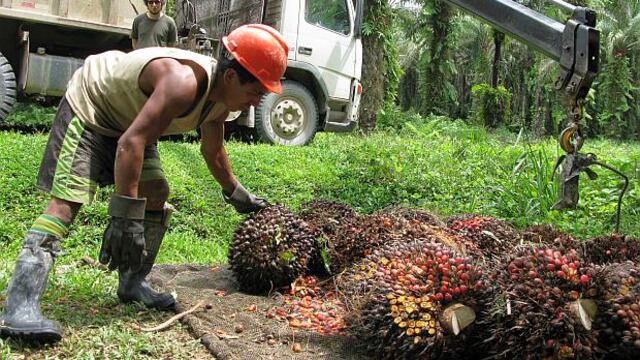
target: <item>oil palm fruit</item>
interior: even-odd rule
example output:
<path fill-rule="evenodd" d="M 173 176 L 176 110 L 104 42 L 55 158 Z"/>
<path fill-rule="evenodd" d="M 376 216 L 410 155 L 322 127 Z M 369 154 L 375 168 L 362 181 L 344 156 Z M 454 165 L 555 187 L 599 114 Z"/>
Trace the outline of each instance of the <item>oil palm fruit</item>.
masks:
<path fill-rule="evenodd" d="M 582 243 L 582 252 L 584 259 L 595 264 L 618 263 L 628 261 L 632 261 L 638 263 L 640 260 L 640 240 L 619 234 L 614 234 L 607 236 L 603 236 L 590 239 Z"/>
<path fill-rule="evenodd" d="M 464 352 L 467 330 L 475 319 L 475 293 L 484 287 L 481 271 L 472 264 L 470 259 L 460 256 L 443 244 L 420 239 L 403 242 L 394 242 L 376 250 L 344 273 L 337 282 L 345 297 L 345 303 L 350 307 L 351 315 L 347 319 L 351 333 L 360 339 L 369 352 L 382 359 L 457 358 Z"/>
<path fill-rule="evenodd" d="M 301 205 L 299 214 L 302 219 L 309 224 L 310 229 L 314 232 L 315 235 L 322 234 L 328 237 L 332 236 L 340 225 L 347 222 L 350 223 L 356 222 L 359 216 L 352 208 L 345 204 L 329 200 L 315 200 Z"/>
<path fill-rule="evenodd" d="M 418 224 L 422 224 L 436 226 L 445 226 L 445 223 L 436 215 L 425 210 L 417 209 L 396 206 L 392 206 L 383 209 L 377 212 L 377 214 L 384 215 L 391 218 L 402 218 L 413 223 Z"/>
<path fill-rule="evenodd" d="M 477 256 L 481 255 L 490 258 L 502 255 L 513 250 L 513 248 L 522 242 L 522 238 L 519 232 L 505 222 L 492 217 L 470 214 L 467 215 L 455 216 L 448 219 L 447 224 L 448 228 L 456 234 L 468 239 L 479 249 L 480 253 L 471 253 L 471 255 Z"/>
<path fill-rule="evenodd" d="M 597 316 L 597 306 L 594 300 L 597 291 L 593 278 L 595 270 L 580 259 L 577 250 L 562 250 L 525 245 L 516 247 L 513 253 L 499 259 L 490 271 L 489 282 L 493 287 L 486 296 L 491 300 L 488 306 L 484 307 L 478 316 L 478 328 L 482 330 L 478 335 L 481 341 L 474 341 L 473 344 L 481 344 L 478 353 L 484 352 L 491 357 L 510 359 L 597 359 L 600 353 L 597 344 L 597 334 L 592 325 Z"/>
<path fill-rule="evenodd" d="M 307 223 L 315 239 L 316 255 L 310 262 L 309 267 L 309 274 L 323 276 L 328 275 L 331 271 L 331 260 L 329 256 L 329 252 L 330 242 L 332 242 L 338 229 L 342 227 L 349 229 L 355 226 L 361 217 L 348 205 L 328 200 L 315 200 L 302 205 L 299 214 L 303 220 Z"/>
<path fill-rule="evenodd" d="M 329 239 L 327 246 L 327 253 L 330 264 L 329 267 L 331 274 L 338 274 L 354 263 L 362 259 L 376 249 L 387 243 L 391 243 L 397 238 L 393 237 L 398 234 L 405 225 L 406 220 L 400 219 L 392 219 L 384 215 L 372 214 L 371 215 L 361 216 L 357 222 L 353 223 L 344 223 L 337 229 L 332 239 Z"/>
<path fill-rule="evenodd" d="M 305 222 L 283 206 L 274 204 L 254 214 L 237 227 L 230 245 L 228 258 L 230 266 L 243 290 L 253 293 L 261 292 L 287 285 L 305 272 L 309 262 L 315 255 L 315 241 L 308 226 Z"/>
<path fill-rule="evenodd" d="M 628 262 L 616 263 L 598 266 L 594 279 L 600 290 L 597 303 L 600 312 L 595 322 L 595 327 L 598 331 L 600 346 L 605 350 L 607 359 L 640 359 L 640 269 L 637 263 Z"/>
<path fill-rule="evenodd" d="M 522 235 L 524 242 L 543 247 L 550 247 L 558 249 L 579 249 L 581 243 L 572 236 L 551 225 L 543 224 L 545 225 L 534 225 L 522 231 Z"/>

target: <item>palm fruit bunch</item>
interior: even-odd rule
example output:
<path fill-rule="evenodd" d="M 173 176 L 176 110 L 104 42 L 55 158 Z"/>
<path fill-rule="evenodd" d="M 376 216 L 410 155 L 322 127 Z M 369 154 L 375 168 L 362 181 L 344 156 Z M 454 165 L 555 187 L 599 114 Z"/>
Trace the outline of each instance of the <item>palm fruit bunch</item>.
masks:
<path fill-rule="evenodd" d="M 524 242 L 536 245 L 542 247 L 550 247 L 558 249 L 578 249 L 581 243 L 570 235 L 562 231 L 551 225 L 543 224 L 545 225 L 535 225 L 526 229 L 521 232 Z"/>
<path fill-rule="evenodd" d="M 455 234 L 446 228 L 446 224 L 435 215 L 424 210 L 414 209 L 394 206 L 385 208 L 374 214 L 389 218 L 394 224 L 392 231 L 391 237 L 393 241 L 403 241 L 407 238 L 413 239 L 424 238 L 428 238 L 434 241 L 442 243 L 453 248 L 459 252 L 466 253 L 468 247 L 473 251 L 477 251 L 477 247 L 468 239 Z"/>
<path fill-rule="evenodd" d="M 628 260 L 636 262 L 640 261 L 640 241 L 624 235 L 618 234 L 611 234 L 613 235 L 593 238 L 586 241 L 582 244 L 582 251 L 584 259 L 595 264 L 615 263 L 624 262 Z"/>
<path fill-rule="evenodd" d="M 472 214 L 455 216 L 449 218 L 447 222 L 447 226 L 453 233 L 468 239 L 477 250 L 468 245 L 468 252 L 473 255 L 483 255 L 491 258 L 512 251 L 514 247 L 518 245 L 523 241 L 518 231 L 504 221 L 491 217 L 483 216 Z M 473 252 L 479 250 L 479 253 Z"/>
<path fill-rule="evenodd" d="M 258 293 L 290 284 L 295 279 L 306 272 L 309 260 L 314 257 L 315 248 L 314 239 L 307 224 L 282 205 L 273 205 L 255 213 L 237 227 L 229 248 L 228 259 L 231 268 L 244 291 Z"/>
<path fill-rule="evenodd" d="M 505 256 L 490 273 L 489 282 L 494 286 L 489 293 L 492 301 L 478 316 L 478 327 L 483 330 L 478 334 L 483 343 L 477 351 L 486 353 L 491 356 L 508 359 L 588 359 L 597 358 L 599 351 L 597 347 L 597 334 L 592 328 L 592 322 L 596 315 L 596 302 L 588 298 L 597 294 L 593 277 L 594 269 L 581 261 L 576 250 L 563 251 L 555 249 L 526 245 L 517 247 L 512 255 Z"/>
<path fill-rule="evenodd" d="M 383 215 L 393 219 L 396 218 L 401 218 L 406 220 L 414 224 L 421 224 L 435 226 L 445 226 L 445 223 L 436 215 L 424 210 L 402 207 L 396 206 L 392 206 L 380 210 L 377 214 Z"/>
<path fill-rule="evenodd" d="M 347 319 L 349 331 L 361 340 L 366 350 L 383 359 L 405 359 L 450 357 L 457 358 L 466 348 L 465 340 L 467 331 L 461 332 L 475 320 L 476 294 L 484 285 L 481 279 L 482 273 L 471 262 L 469 258 L 458 256 L 454 251 L 439 243 L 416 240 L 403 243 L 396 242 L 376 250 L 341 276 L 337 283 L 345 298 L 345 304 L 351 311 Z"/>
<path fill-rule="evenodd" d="M 431 242 L 440 244 L 451 249 L 456 253 L 463 256 L 467 255 L 468 249 L 472 249 L 472 253 L 478 249 L 469 239 L 455 234 L 447 228 L 439 226 L 422 224 L 418 226 L 414 223 L 407 222 L 400 218 L 400 222 L 395 223 L 388 235 L 388 239 L 385 245 L 397 243 L 416 242 Z M 473 259 L 477 261 L 478 259 Z"/>
<path fill-rule="evenodd" d="M 327 256 L 329 264 L 330 273 L 334 274 L 338 274 L 357 261 L 372 253 L 372 251 L 387 243 L 394 241 L 401 230 L 406 224 L 406 220 L 402 219 L 392 219 L 384 215 L 372 214 L 371 215 L 361 216 L 357 223 L 344 223 L 337 229 L 335 235 L 327 242 Z"/>
<path fill-rule="evenodd" d="M 600 346 L 607 352 L 606 359 L 640 359 L 640 269 L 637 264 L 629 261 L 622 263 L 609 264 L 599 267 L 594 278 L 600 290 L 598 298 L 598 308 L 601 312 L 597 317 L 594 327 L 598 330 Z"/>
<path fill-rule="evenodd" d="M 328 200 L 315 200 L 302 205 L 299 214 L 308 225 L 312 233 L 316 240 L 316 255 L 311 261 L 309 265 L 309 273 L 316 275 L 326 275 L 331 272 L 329 253 L 328 254 L 329 243 L 341 226 L 352 227 L 357 223 L 360 217 L 352 208 L 347 205 Z"/>
<path fill-rule="evenodd" d="M 358 221 L 359 216 L 352 208 L 347 205 L 328 200 L 314 200 L 304 204 L 300 208 L 299 214 L 302 218 L 309 226 L 315 236 L 324 235 L 331 238 L 338 228 L 344 223 L 354 223 Z"/>

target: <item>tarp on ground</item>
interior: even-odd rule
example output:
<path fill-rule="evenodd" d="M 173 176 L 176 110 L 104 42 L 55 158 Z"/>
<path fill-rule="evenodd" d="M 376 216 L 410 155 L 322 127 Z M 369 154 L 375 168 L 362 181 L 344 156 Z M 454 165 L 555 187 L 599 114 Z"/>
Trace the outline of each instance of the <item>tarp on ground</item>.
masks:
<path fill-rule="evenodd" d="M 241 292 L 232 272 L 226 266 L 216 267 L 185 265 L 160 265 L 155 267 L 148 279 L 155 287 L 168 291 L 174 291 L 177 295 L 177 311 L 181 312 L 189 309 L 201 301 L 208 304 L 207 308 L 185 316 L 182 320 L 192 332 L 217 359 L 250 359 L 254 360 L 265 359 L 330 359 L 334 360 L 347 359 L 370 359 L 361 352 L 355 339 L 346 336 L 332 335 L 324 335 L 290 328 L 287 322 L 265 316 L 266 310 L 281 306 L 278 293 L 273 293 L 269 296 L 256 296 Z M 300 343 L 301 352 L 293 352 L 293 343 Z"/>

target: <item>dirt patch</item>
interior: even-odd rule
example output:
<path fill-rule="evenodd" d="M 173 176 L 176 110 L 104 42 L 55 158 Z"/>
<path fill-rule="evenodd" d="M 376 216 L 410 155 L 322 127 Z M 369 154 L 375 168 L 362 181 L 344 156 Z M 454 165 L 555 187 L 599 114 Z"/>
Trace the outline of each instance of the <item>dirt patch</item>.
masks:
<path fill-rule="evenodd" d="M 269 310 L 282 306 L 282 295 L 273 292 L 270 296 L 258 296 L 242 293 L 231 271 L 225 266 L 212 268 L 204 266 L 178 265 L 161 265 L 155 267 L 148 279 L 154 286 L 177 293 L 178 307 L 179 312 L 185 311 L 201 301 L 208 305 L 207 309 L 185 316 L 182 321 L 188 326 L 195 337 L 200 338 L 205 347 L 217 358 L 222 360 L 231 359 L 337 359 L 368 359 L 355 339 L 340 335 L 323 335 L 313 332 L 291 328 L 286 319 L 268 318 Z M 294 343 L 300 344 L 299 352 L 294 352 Z"/>

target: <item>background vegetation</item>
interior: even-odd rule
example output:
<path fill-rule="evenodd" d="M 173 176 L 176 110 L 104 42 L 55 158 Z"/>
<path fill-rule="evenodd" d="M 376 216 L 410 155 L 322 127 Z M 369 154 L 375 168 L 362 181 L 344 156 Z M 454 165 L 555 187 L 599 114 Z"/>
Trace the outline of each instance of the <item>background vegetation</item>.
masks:
<path fill-rule="evenodd" d="M 360 129 L 366 132 L 375 129 L 380 108 L 397 106 L 406 111 L 411 109 L 425 116 L 433 114 L 484 124 L 490 127 L 505 126 L 516 132 L 523 129 L 536 136 L 557 134 L 565 124 L 566 110 L 562 108 L 553 84 L 558 74 L 558 65 L 535 50 L 495 30 L 478 19 L 462 12 L 443 0 L 364 0 L 363 47 L 364 62 L 362 71 L 363 95 L 360 111 Z M 640 139 L 640 14 L 640 0 L 569 0 L 568 2 L 593 9 L 597 12 L 598 28 L 601 32 L 600 73 L 588 98 L 587 111 L 583 124 L 588 137 L 604 136 L 617 139 Z M 560 11 L 549 2 L 542 0 L 514 0 L 563 23 L 571 16 Z M 167 0 L 167 13 L 174 14 L 175 0 Z M 473 88 L 487 89 L 488 85 L 498 92 L 473 92 Z M 484 116 L 485 113 L 503 115 L 504 121 Z M 483 105 L 473 105 L 485 101 L 499 109 L 488 109 Z M 497 95 L 509 102 L 495 101 Z"/>
<path fill-rule="evenodd" d="M 509 106 L 512 114 L 503 125 L 518 131 L 521 127 L 536 135 L 556 134 L 565 121 L 564 113 L 552 84 L 559 73 L 557 64 L 519 42 L 501 34 L 475 18 L 460 12 L 442 0 L 417 0 L 413 1 L 391 1 L 400 59 L 404 73 L 398 90 L 399 96 L 397 103 L 404 110 L 413 109 L 424 115 L 435 114 L 492 124 L 495 119 L 485 118 L 472 105 L 477 99 L 471 89 L 486 84 L 494 88 L 503 85 L 510 96 Z M 637 102 L 640 97 L 640 0 L 590 0 L 568 2 L 589 7 L 597 11 L 598 23 L 597 27 L 601 32 L 601 69 L 589 97 L 585 124 L 589 136 L 605 136 L 618 139 L 638 139 L 640 135 L 640 107 Z M 516 0 L 525 5 L 562 22 L 568 20 L 568 15 L 561 13 L 547 1 L 535 0 Z"/>
<path fill-rule="evenodd" d="M 437 116 L 425 118 L 415 113 L 381 112 L 377 131 L 368 136 L 320 134 L 310 146 L 297 148 L 229 142 L 228 149 L 235 171 L 249 190 L 295 209 L 302 203 L 317 198 L 327 198 L 347 203 L 365 214 L 395 203 L 421 208 L 444 215 L 474 212 L 505 218 L 520 227 L 541 223 L 552 223 L 583 238 L 609 233 L 613 227 L 612 219 L 620 181 L 602 170 L 598 180 L 582 182 L 581 201 L 577 210 L 565 212 L 549 211 L 557 190 L 550 177 L 558 151 L 554 139 L 532 140 L 503 131 L 489 133 L 483 128 Z M 31 348 L 17 342 L 0 340 L 0 358 L 26 355 L 30 358 L 54 357 L 83 359 L 88 358 L 196 358 L 202 349 L 179 328 L 151 336 L 134 330 L 136 324 L 157 324 L 166 315 L 134 305 L 120 305 L 115 295 L 116 275 L 80 265 L 84 255 L 95 259 L 107 220 L 106 207 L 111 188 L 100 190 L 94 204 L 84 207 L 64 245 L 65 253 L 58 260 L 43 301 L 45 313 L 63 322 L 67 335 L 59 346 L 45 349 Z M 163 164 L 172 187 L 171 201 L 178 209 L 159 257 L 159 263 L 194 263 L 214 265 L 225 262 L 228 241 L 242 217 L 222 201 L 219 187 L 209 175 L 196 143 L 162 142 L 160 148 Z M 5 131 L 0 133 L 0 250 L 0 289 L 6 289 L 25 232 L 47 203 L 47 196 L 36 189 L 34 182 L 46 139 L 44 134 L 28 135 Z M 589 143 L 589 149 L 597 152 L 632 178 L 631 188 L 624 202 L 622 232 L 640 237 L 640 173 L 640 144 L 598 140 Z"/>

